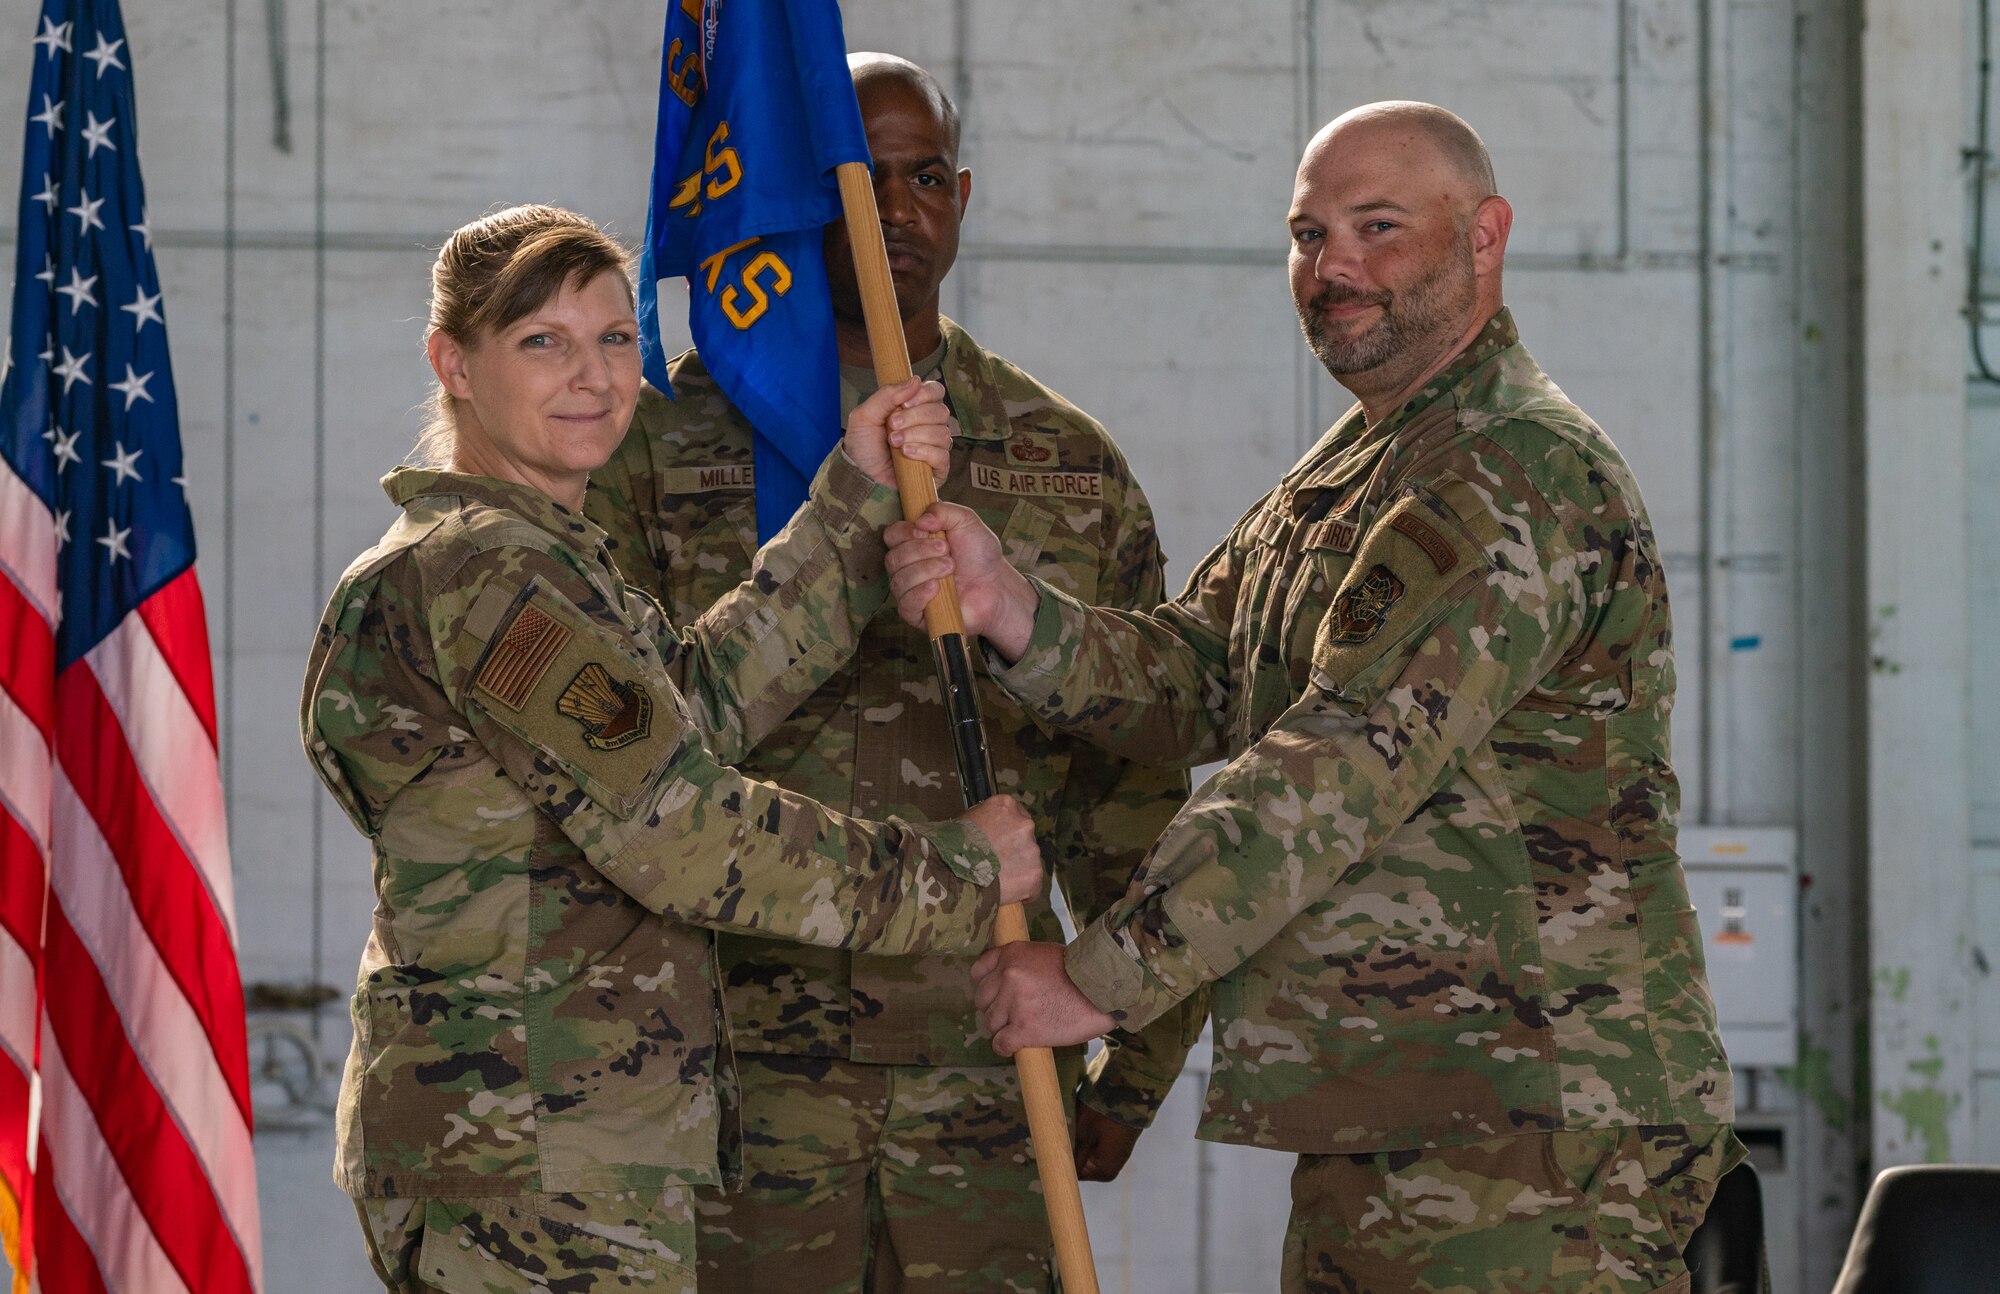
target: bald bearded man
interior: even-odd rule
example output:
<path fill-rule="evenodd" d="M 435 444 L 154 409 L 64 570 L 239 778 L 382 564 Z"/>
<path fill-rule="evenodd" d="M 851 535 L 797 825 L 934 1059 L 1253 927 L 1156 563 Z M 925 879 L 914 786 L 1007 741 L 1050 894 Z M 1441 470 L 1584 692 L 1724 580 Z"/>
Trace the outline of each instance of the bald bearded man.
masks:
<path fill-rule="evenodd" d="M 1668 758 L 1674 665 L 1660 553 L 1631 473 L 1609 438 L 1534 364 L 1501 300 L 1511 215 L 1476 132 L 1444 109 L 1399 101 L 1358 108 L 1320 131 L 1301 159 L 1290 216 L 1292 292 L 1308 345 L 1358 402 L 1198 567 L 1181 597 L 1145 614 L 1093 607 L 1007 567 L 992 534 L 949 505 L 890 533 L 892 582 L 905 616 L 917 615 L 939 577 L 955 570 L 969 626 L 983 636 L 994 677 L 1049 725 L 1140 760 L 1229 761 L 1163 833 L 1124 897 L 1066 948 L 1018 944 L 981 958 L 978 1000 L 1001 1053 L 1139 1027 L 1211 983 L 1216 1055 L 1202 1137 L 1297 1152 L 1283 1288 L 1300 1293 L 1686 1290 L 1682 1251 L 1719 1178 L 1742 1154 L 1694 915 L 1675 851 L 1678 790 Z"/>

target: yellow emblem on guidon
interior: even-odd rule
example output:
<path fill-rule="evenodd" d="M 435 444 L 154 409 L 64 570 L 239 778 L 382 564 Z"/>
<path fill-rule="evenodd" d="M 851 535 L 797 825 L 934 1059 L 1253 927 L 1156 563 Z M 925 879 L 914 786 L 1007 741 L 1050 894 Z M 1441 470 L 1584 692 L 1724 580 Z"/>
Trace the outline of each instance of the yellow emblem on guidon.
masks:
<path fill-rule="evenodd" d="M 615 681 L 603 665 L 593 662 L 583 667 L 564 690 L 555 705 L 559 712 L 578 721 L 582 727 L 586 744 L 596 750 L 613 751 L 643 739 L 650 732 L 651 699 L 640 685 Z"/>

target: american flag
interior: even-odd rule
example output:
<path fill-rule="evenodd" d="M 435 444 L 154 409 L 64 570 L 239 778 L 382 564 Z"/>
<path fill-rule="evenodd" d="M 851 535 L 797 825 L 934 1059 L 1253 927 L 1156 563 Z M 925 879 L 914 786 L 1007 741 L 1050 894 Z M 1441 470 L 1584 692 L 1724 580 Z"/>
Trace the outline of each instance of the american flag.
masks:
<path fill-rule="evenodd" d="M 137 158 L 131 55 L 116 0 L 45 0 L 33 46 L 12 321 L 0 394 L 0 1213 L 18 1290 L 222 1294 L 262 1286 L 246 1045 L 208 645 L 183 473 L 166 325 Z"/>

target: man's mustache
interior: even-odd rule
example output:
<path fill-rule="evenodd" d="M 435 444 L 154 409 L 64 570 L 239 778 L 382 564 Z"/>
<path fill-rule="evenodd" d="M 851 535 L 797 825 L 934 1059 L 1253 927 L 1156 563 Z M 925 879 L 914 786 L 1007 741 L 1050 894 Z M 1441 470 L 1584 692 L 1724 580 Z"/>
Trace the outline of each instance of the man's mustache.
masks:
<path fill-rule="evenodd" d="M 1315 310 L 1322 311 L 1336 307 L 1357 306 L 1386 306 L 1393 295 L 1387 291 L 1367 292 L 1344 284 L 1327 284 L 1314 293 L 1307 304 Z"/>

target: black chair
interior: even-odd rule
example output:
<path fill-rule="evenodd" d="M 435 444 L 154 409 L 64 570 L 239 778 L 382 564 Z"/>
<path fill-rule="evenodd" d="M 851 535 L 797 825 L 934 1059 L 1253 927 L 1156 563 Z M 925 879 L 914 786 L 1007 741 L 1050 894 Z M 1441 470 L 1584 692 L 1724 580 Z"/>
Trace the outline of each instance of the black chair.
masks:
<path fill-rule="evenodd" d="M 2000 1289 L 2000 1166 L 1922 1165 L 1887 1169 L 1875 1178 L 1864 1204 L 1833 1294 L 1952 1294 Z"/>
<path fill-rule="evenodd" d="M 1704 1219 L 1694 1232 L 1683 1254 L 1691 1275 L 1691 1294 L 1770 1294 L 1760 1182 L 1754 1168 L 1746 1160 L 1721 1178 Z"/>

